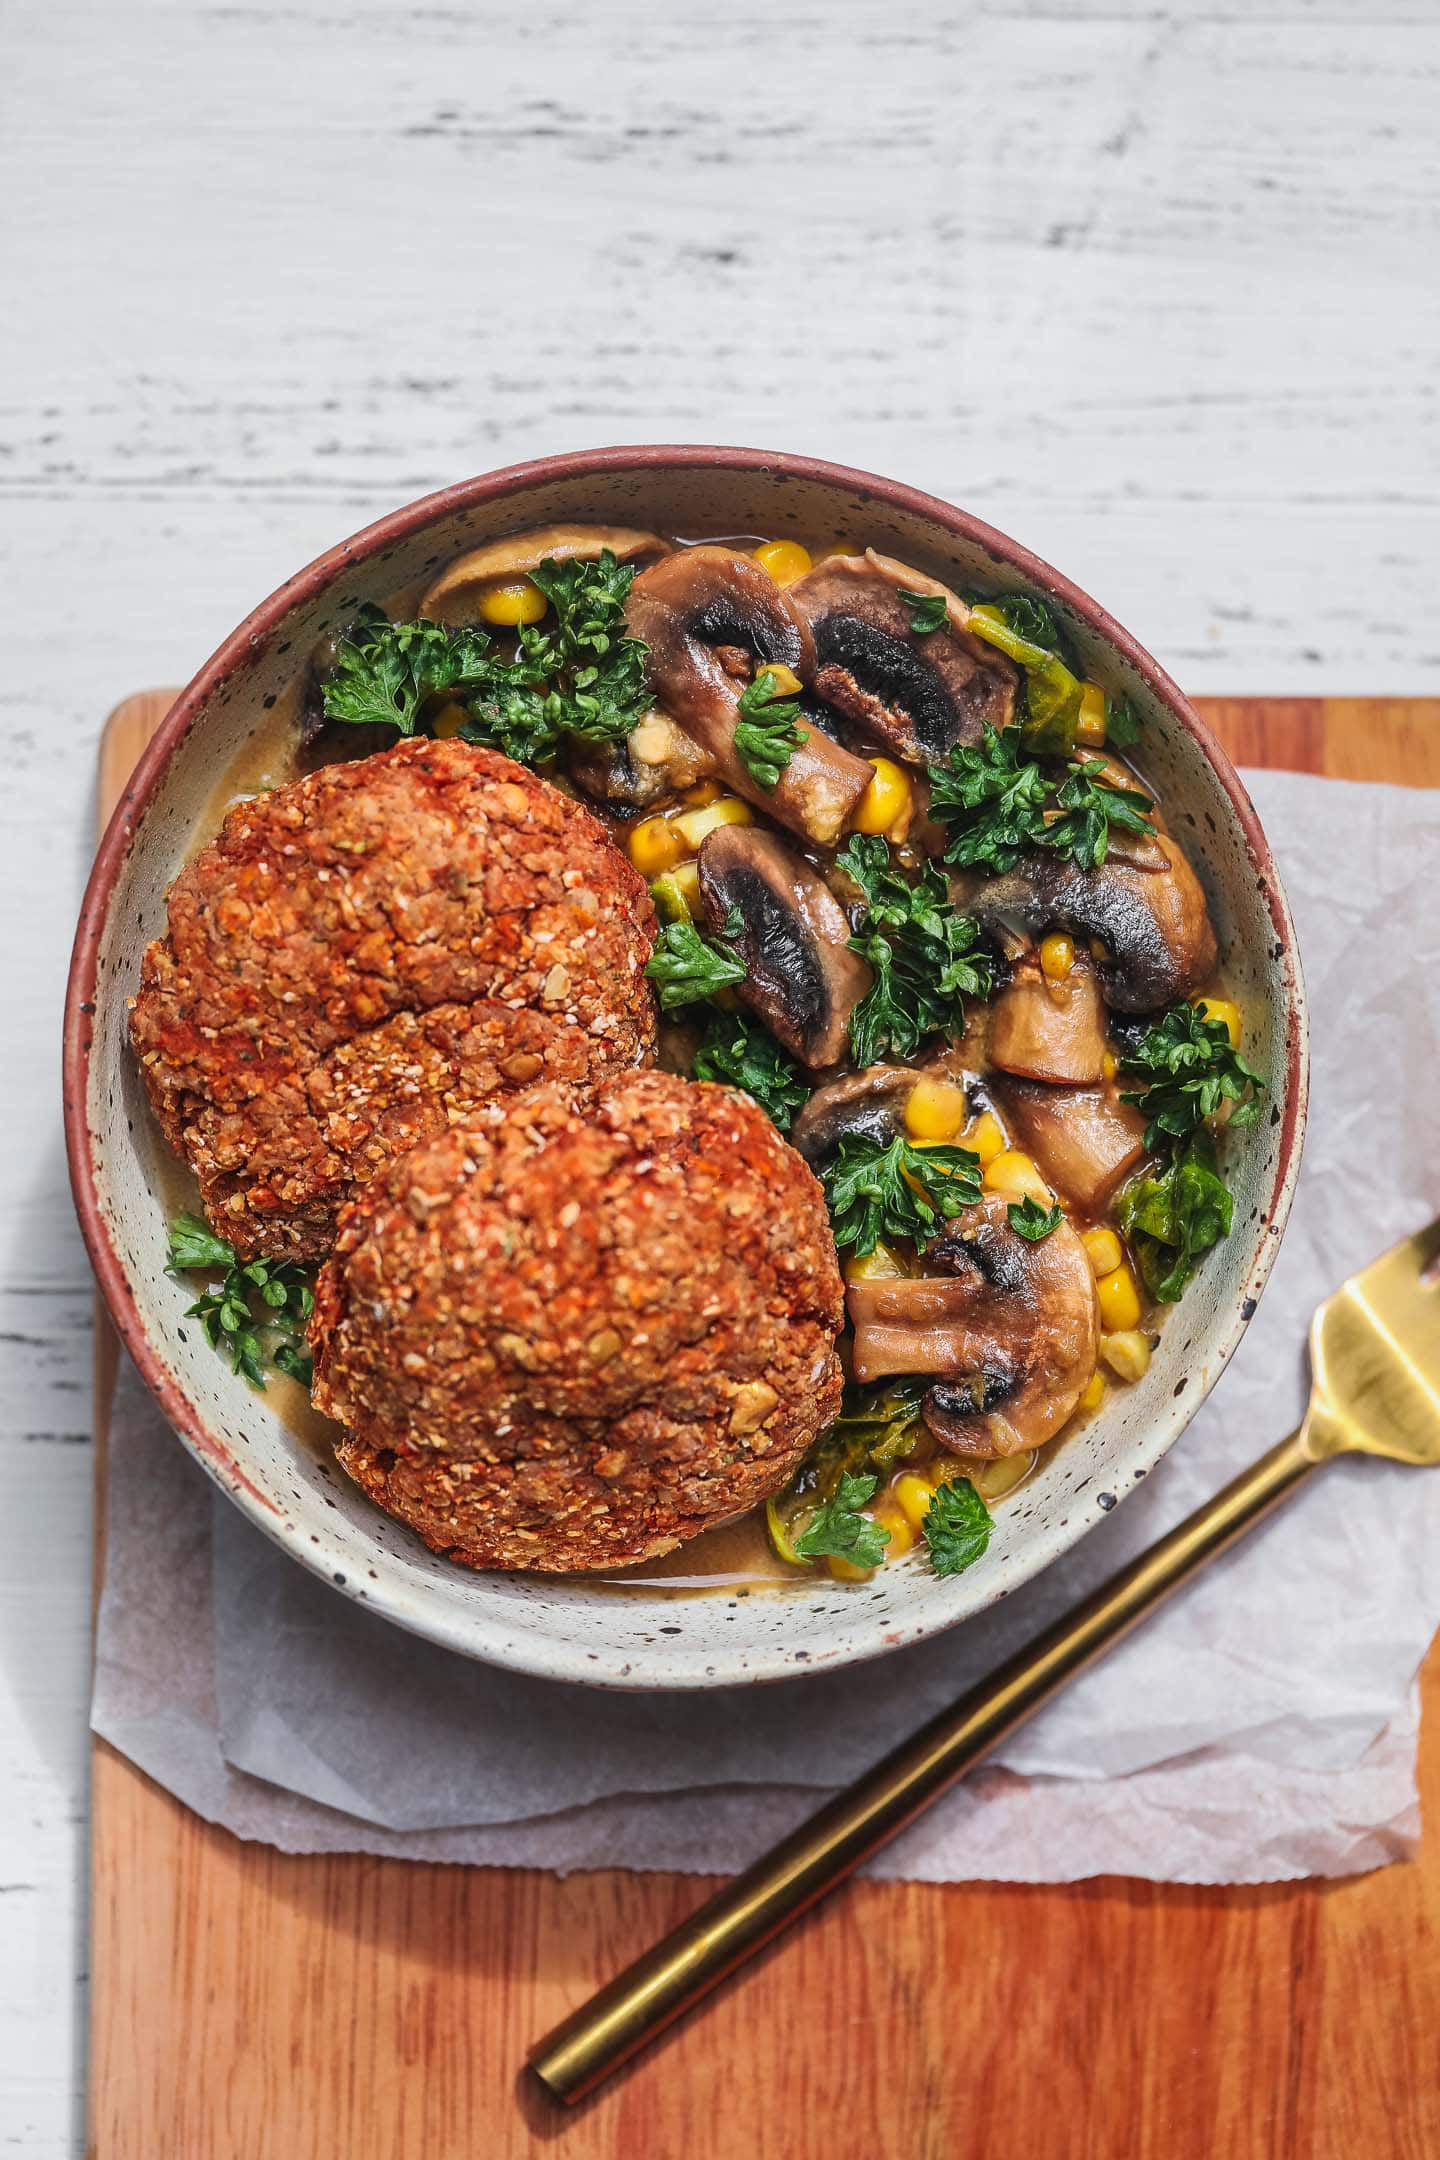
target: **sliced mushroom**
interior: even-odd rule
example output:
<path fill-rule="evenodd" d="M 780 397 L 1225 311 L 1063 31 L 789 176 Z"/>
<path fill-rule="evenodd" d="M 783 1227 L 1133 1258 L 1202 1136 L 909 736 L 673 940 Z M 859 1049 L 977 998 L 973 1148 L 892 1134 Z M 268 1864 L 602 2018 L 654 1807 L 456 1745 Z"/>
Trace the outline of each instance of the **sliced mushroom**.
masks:
<path fill-rule="evenodd" d="M 491 587 L 528 576 L 544 560 L 597 559 L 607 548 L 621 561 L 642 565 L 668 554 L 670 544 L 652 532 L 621 527 L 560 524 L 525 530 L 488 543 L 454 560 L 424 594 L 418 610 L 421 617 L 453 625 L 475 621 L 478 598 Z"/>
<path fill-rule="evenodd" d="M 1204 893 L 1180 846 L 1166 833 L 1156 839 L 1166 867 L 1148 871 L 1111 855 L 1099 870 L 1088 871 L 1039 849 L 1031 852 L 1006 874 L 962 876 L 952 880 L 957 902 L 992 928 L 1019 928 L 1032 937 L 1056 925 L 1103 942 L 1109 954 L 1097 966 L 1105 1001 L 1117 1011 L 1141 1013 L 1160 1009 L 1202 984 L 1216 968 L 1217 948 Z"/>
<path fill-rule="evenodd" d="M 830 1066 L 846 1053 L 849 1016 L 874 980 L 868 965 L 848 949 L 850 926 L 842 908 L 818 874 L 775 834 L 755 826 L 719 826 L 703 840 L 698 859 L 701 900 L 711 929 L 722 930 L 732 909 L 738 910 L 742 925 L 737 942 L 747 973 L 736 994 L 759 1015 L 779 1041 L 809 1068 Z"/>
<path fill-rule="evenodd" d="M 1010 1227 L 1006 1200 L 989 1193 L 949 1224 L 923 1255 L 924 1275 L 907 1279 L 860 1279 L 848 1285 L 846 1302 L 854 1329 L 853 1371 L 862 1384 L 896 1374 L 939 1375 L 923 1400 L 923 1417 L 935 1436 L 954 1453 L 976 1457 L 1008 1456 L 1036 1448 L 1054 1436 L 1072 1413 L 1096 1366 L 1101 1325 L 1093 1272 L 1079 1234 L 1067 1220 L 1040 1241 L 1028 1242 Z"/>
<path fill-rule="evenodd" d="M 995 1077 L 994 1094 L 1006 1120 L 1047 1179 L 1081 1211 L 1095 1216 L 1104 1212 L 1117 1189 L 1144 1156 L 1145 1121 L 1134 1107 L 1120 1100 L 1116 1088 L 1073 1088 Z"/>
<path fill-rule="evenodd" d="M 1047 978 L 1034 951 L 1017 965 L 1009 982 L 991 1006 L 988 1044 L 991 1061 L 1004 1071 L 1039 1081 L 1074 1084 L 1101 1080 L 1106 1040 L 1104 1007 L 1093 965 L 1078 956 L 1065 979 L 1056 982 Z"/>
<path fill-rule="evenodd" d="M 713 772 L 713 763 L 675 723 L 657 708 L 645 715 L 627 738 L 606 744 L 574 744 L 567 761 L 569 775 L 591 797 L 625 810 L 644 810 L 672 799 Z"/>
<path fill-rule="evenodd" d="M 878 1064 L 819 1087 L 795 1117 L 789 1136 L 791 1142 L 814 1168 L 831 1157 L 845 1137 L 864 1137 L 886 1144 L 903 1129 L 905 1102 L 921 1075 L 909 1066 Z"/>
<path fill-rule="evenodd" d="M 937 580 L 870 549 L 862 556 L 832 558 L 787 588 L 787 597 L 808 622 L 816 648 L 815 689 L 825 701 L 901 757 L 920 764 L 943 760 L 954 746 L 979 741 L 986 721 L 999 729 L 1013 718 L 1017 677 L 1011 662 L 968 630 L 970 611 L 962 600 Z M 947 614 L 935 631 L 917 634 L 912 628 L 913 606 L 902 597 L 902 590 L 944 600 Z"/>
<path fill-rule="evenodd" d="M 812 726 L 771 791 L 756 782 L 733 743 L 743 686 L 734 672 L 745 654 L 753 665 L 784 664 L 804 680 L 812 673 L 814 654 L 809 631 L 767 573 L 749 557 L 713 547 L 678 551 L 640 576 L 632 587 L 626 605 L 627 629 L 648 646 L 647 670 L 654 693 L 674 720 L 694 739 L 735 792 L 764 809 L 779 822 L 822 845 L 833 846 L 874 773 L 872 767 Z"/>

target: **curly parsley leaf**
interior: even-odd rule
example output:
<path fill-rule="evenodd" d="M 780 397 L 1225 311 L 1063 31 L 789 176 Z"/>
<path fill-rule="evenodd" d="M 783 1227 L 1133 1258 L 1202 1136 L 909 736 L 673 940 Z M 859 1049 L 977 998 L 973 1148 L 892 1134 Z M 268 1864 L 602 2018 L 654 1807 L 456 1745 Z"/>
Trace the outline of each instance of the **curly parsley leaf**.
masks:
<path fill-rule="evenodd" d="M 605 549 L 597 560 L 543 561 L 530 575 L 551 605 L 543 624 L 520 626 L 514 659 L 501 657 L 483 629 L 424 621 L 391 624 L 380 609 L 367 605 L 339 647 L 334 667 L 320 686 L 324 712 L 330 720 L 394 726 L 404 737 L 415 734 L 426 702 L 445 695 L 464 705 L 470 715 L 460 735 L 534 766 L 549 760 L 567 737 L 598 743 L 627 737 L 650 702 L 644 674 L 645 646 L 624 633 L 624 603 L 636 571 Z"/>
<path fill-rule="evenodd" d="M 794 1540 L 794 1551 L 804 1561 L 827 1556 L 845 1559 L 858 1568 L 872 1568 L 882 1564 L 890 1534 L 860 1511 L 875 1492 L 877 1481 L 874 1475 L 841 1475 L 834 1496 L 821 1505 L 802 1534 Z"/>
<path fill-rule="evenodd" d="M 1073 749 L 1084 684 L 1070 664 L 1059 623 L 1049 604 L 1029 594 L 1014 594 L 970 608 L 969 630 L 1007 655 L 1021 668 L 1023 715 L 1020 726 L 1027 746 L 1036 751 L 1063 754 Z"/>
<path fill-rule="evenodd" d="M 808 1098 L 811 1090 L 795 1062 L 764 1025 L 744 1014 L 716 1012 L 711 1017 L 705 1037 L 695 1056 L 692 1068 L 697 1079 L 734 1085 L 751 1095 L 782 1133 L 789 1131 L 794 1114 Z"/>
<path fill-rule="evenodd" d="M 921 1522 L 931 1567 L 937 1575 L 946 1576 L 964 1571 L 980 1558 L 988 1547 L 992 1526 L 990 1514 L 976 1488 L 967 1477 L 940 1484 Z"/>
<path fill-rule="evenodd" d="M 1030 849 L 1042 843 L 1045 829 L 1044 812 L 1050 788 L 1041 765 L 1021 755 L 1022 745 L 1019 728 L 996 729 L 987 723 L 982 740 L 973 746 L 955 746 L 947 764 L 929 767 L 932 817 L 946 828 L 950 838 L 945 860 L 960 866 L 981 867 L 1005 873 Z"/>
<path fill-rule="evenodd" d="M 744 925 L 738 907 L 731 909 L 719 939 L 707 939 L 691 920 L 667 922 L 645 973 L 655 984 L 660 1005 L 665 1012 L 715 996 L 715 992 L 732 986 L 745 979 L 746 970 L 733 945 Z"/>
<path fill-rule="evenodd" d="M 913 1452 L 921 1433 L 920 1404 L 930 1379 L 906 1376 L 863 1387 L 851 1381 L 846 1387 L 840 1416 L 826 1432 L 811 1459 L 813 1482 L 822 1493 L 830 1492 L 842 1471 L 856 1472 L 863 1468 L 886 1469 Z"/>
<path fill-rule="evenodd" d="M 231 1243 L 216 1236 L 200 1218 L 182 1213 L 169 1224 L 167 1265 L 173 1272 L 224 1269 L 222 1281 L 205 1290 L 185 1312 L 198 1320 L 208 1342 L 229 1359 L 232 1370 L 263 1391 L 267 1364 L 309 1387 L 312 1361 L 302 1333 L 313 1309 L 313 1294 L 307 1272 L 296 1263 L 276 1263 L 260 1259 L 241 1264 Z"/>
<path fill-rule="evenodd" d="M 1052 777 L 1025 750 L 1020 729 L 996 730 L 987 725 L 980 744 L 955 747 L 946 766 L 930 766 L 931 814 L 951 835 L 945 860 L 956 865 L 1006 872 L 1030 849 L 1047 849 L 1088 869 L 1100 868 L 1107 856 L 1111 827 L 1150 836 L 1156 831 L 1147 814 L 1152 802 L 1139 791 L 1116 785 L 1100 759 L 1069 761 L 1061 778 Z"/>
<path fill-rule="evenodd" d="M 1152 837 L 1156 830 L 1146 814 L 1153 806 L 1150 799 L 1137 790 L 1114 785 L 1101 759 L 1082 759 L 1070 766 L 1069 775 L 1054 793 L 1054 806 L 1059 815 L 1047 820 L 1039 844 L 1091 871 L 1100 868 L 1106 859 L 1111 827 Z"/>
<path fill-rule="evenodd" d="M 888 1143 L 848 1133 L 821 1172 L 837 1249 L 851 1248 L 862 1259 L 880 1243 L 909 1237 L 920 1251 L 937 1235 L 942 1224 L 978 1201 L 981 1190 L 978 1155 L 953 1144 L 918 1148 L 899 1135 Z"/>
<path fill-rule="evenodd" d="M 993 957 L 975 919 L 956 910 L 941 866 L 929 860 L 915 883 L 895 869 L 886 840 L 877 835 L 854 835 L 835 859 L 864 896 L 865 912 L 849 946 L 872 967 L 875 983 L 852 1012 L 849 1027 L 852 1055 L 862 1068 L 884 1056 L 910 1057 L 931 1034 L 964 1031 L 966 997 L 988 998 L 994 983 Z"/>
<path fill-rule="evenodd" d="M 1193 1275 L 1200 1257 L 1231 1232 L 1234 1202 L 1216 1167 L 1214 1147 L 1207 1134 L 1197 1133 L 1178 1148 L 1160 1170 L 1133 1179 L 1118 1195 L 1115 1214 L 1129 1241 L 1151 1297 L 1164 1304 L 1177 1301 Z"/>
<path fill-rule="evenodd" d="M 1049 1236 L 1059 1225 L 1063 1218 L 1063 1211 L 1059 1203 L 1046 1210 L 1029 1194 L 1019 1202 L 1009 1202 L 1006 1215 L 1011 1229 L 1028 1242 L 1037 1243 Z"/>
<path fill-rule="evenodd" d="M 919 636 L 932 634 L 946 622 L 948 615 L 948 602 L 944 594 L 922 594 L 902 587 L 897 589 L 899 598 L 906 603 L 910 611 L 910 627 L 913 634 Z"/>
<path fill-rule="evenodd" d="M 1234 1105 L 1228 1123 L 1237 1128 L 1254 1122 L 1259 1113 L 1259 1095 L 1267 1085 L 1232 1044 L 1224 1022 L 1204 1019 L 1201 1007 L 1184 1001 L 1169 1008 L 1119 1059 L 1121 1073 L 1144 1077 L 1146 1085 L 1121 1097 L 1137 1106 L 1148 1121 L 1145 1139 L 1147 1148 L 1190 1137 L 1227 1102 Z"/>
<path fill-rule="evenodd" d="M 488 634 L 476 628 L 453 629 L 434 622 L 391 623 L 380 609 L 367 604 L 338 647 L 334 667 L 320 686 L 325 717 L 356 725 L 389 725 L 406 737 L 414 735 L 420 711 L 428 699 L 447 693 L 461 698 L 489 683 L 495 666 Z"/>
<path fill-rule="evenodd" d="M 734 747 L 752 777 L 767 793 L 776 787 L 795 750 L 808 740 L 809 731 L 797 724 L 799 705 L 782 690 L 774 669 L 762 668 L 737 700 L 740 717 L 734 732 Z"/>
<path fill-rule="evenodd" d="M 636 573 L 634 564 L 622 564 L 608 548 L 596 559 L 544 560 L 530 574 L 551 605 L 551 618 L 520 631 L 520 659 L 527 671 L 544 679 L 558 704 L 558 724 L 565 734 L 596 743 L 627 737 L 651 702 L 644 671 L 645 645 L 625 634 L 624 606 Z"/>

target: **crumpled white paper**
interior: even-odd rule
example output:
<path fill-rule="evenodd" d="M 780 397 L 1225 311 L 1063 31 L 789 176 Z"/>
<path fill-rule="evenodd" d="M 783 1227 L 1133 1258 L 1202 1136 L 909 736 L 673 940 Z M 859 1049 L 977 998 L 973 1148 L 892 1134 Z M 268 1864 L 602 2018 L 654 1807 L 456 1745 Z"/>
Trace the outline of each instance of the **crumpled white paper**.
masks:
<path fill-rule="evenodd" d="M 123 1373 L 112 1423 L 108 1575 L 97 1641 L 95 1728 L 205 1816 L 289 1850 L 347 1849 L 494 1864 L 733 1871 L 1291 1428 L 1304 1405 L 1304 1336 L 1314 1304 L 1344 1276 L 1440 1209 L 1440 917 L 1422 898 L 1440 847 L 1440 796 L 1260 772 L 1248 777 L 1294 906 L 1311 999 L 1314 1068 L 1309 1143 L 1292 1222 L 1261 1308 L 1229 1372 L 1162 1467 L 1072 1553 L 997 1608 L 945 1636 L 869 1665 L 764 1688 L 686 1696 L 608 1695 L 483 1668 L 419 1641 L 328 1590 L 257 1533 L 184 1456 L 133 1374 Z M 1440 1480 L 1377 1464 L 1337 1463 L 1015 1736 L 992 1760 L 873 1863 L 875 1873 L 930 1879 L 1070 1880 L 1108 1872 L 1187 1882 L 1249 1882 L 1355 1871 L 1413 1853 L 1419 1828 L 1413 1769 L 1418 1713 L 1414 1677 L 1440 1615 Z"/>

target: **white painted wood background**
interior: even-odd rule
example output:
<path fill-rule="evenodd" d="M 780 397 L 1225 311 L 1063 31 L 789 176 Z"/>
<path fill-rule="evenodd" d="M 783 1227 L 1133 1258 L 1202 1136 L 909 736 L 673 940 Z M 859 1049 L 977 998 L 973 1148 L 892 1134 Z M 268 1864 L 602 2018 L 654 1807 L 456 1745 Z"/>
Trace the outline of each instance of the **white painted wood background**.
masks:
<path fill-rule="evenodd" d="M 133 687 L 183 678 L 253 602 L 321 548 L 399 500 L 511 458 L 611 441 L 710 440 L 802 449 L 892 473 L 971 506 L 1074 574 L 1196 691 L 1439 691 L 1437 357 L 1440 353 L 1440 3 L 1161 6 L 1123 0 L 956 9 L 853 0 L 525 6 L 413 0 L 11 0 L 0 18 L 0 663 L 7 1099 L 0 1208 L 0 2145 L 43 2160 L 78 2149 L 83 2028 L 90 1280 L 69 1209 L 59 1134 L 57 1039 L 65 956 L 91 836 L 95 739 L 108 706 Z"/>

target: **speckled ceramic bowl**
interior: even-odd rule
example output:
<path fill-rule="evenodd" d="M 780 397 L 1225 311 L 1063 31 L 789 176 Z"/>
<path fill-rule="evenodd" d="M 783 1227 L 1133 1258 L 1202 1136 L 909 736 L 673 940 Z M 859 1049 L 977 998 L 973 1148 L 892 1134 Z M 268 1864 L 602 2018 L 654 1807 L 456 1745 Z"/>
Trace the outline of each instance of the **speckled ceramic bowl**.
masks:
<path fill-rule="evenodd" d="M 463 1653 L 539 1675 L 623 1688 L 692 1688 L 756 1681 L 841 1665 L 917 1640 L 965 1619 L 1046 1566 L 1127 1495 L 1175 1441 L 1234 1351 L 1273 1262 L 1296 1178 L 1304 1119 L 1307 1057 L 1303 991 L 1288 909 L 1256 814 L 1232 768 L 1186 700 L 1134 640 L 1073 585 L 995 530 L 945 503 L 877 477 L 800 458 L 733 449 L 647 447 L 562 456 L 470 480 L 393 513 L 304 569 L 245 620 L 184 691 L 139 766 L 102 844 L 79 925 L 66 1010 L 65 1080 L 68 1141 L 78 1212 L 100 1282 L 123 1340 L 184 1442 L 250 1518 L 316 1574 L 407 1628 Z M 373 1507 L 337 1467 L 301 1446 L 265 1402 L 229 1373 L 182 1315 L 189 1292 L 165 1273 L 165 1211 L 157 1191 L 162 1152 L 126 1042 L 126 1016 L 145 944 L 165 927 L 165 897 L 212 793 L 321 635 L 365 598 L 381 598 L 489 537 L 566 517 L 679 531 L 856 536 L 967 591 L 1027 587 L 1049 595 L 1092 671 L 1133 699 L 1144 717 L 1143 764 L 1206 883 L 1229 980 L 1248 1013 L 1251 1055 L 1272 1080 L 1272 1113 L 1230 1148 L 1236 1231 L 1207 1261 L 1167 1328 L 1145 1380 L 1109 1396 L 1104 1414 L 1067 1442 L 999 1511 L 985 1562 L 953 1580 L 936 1579 L 914 1554 L 853 1588 L 825 1579 L 742 1595 L 609 1590 L 575 1580 L 471 1573 L 442 1561 Z"/>

